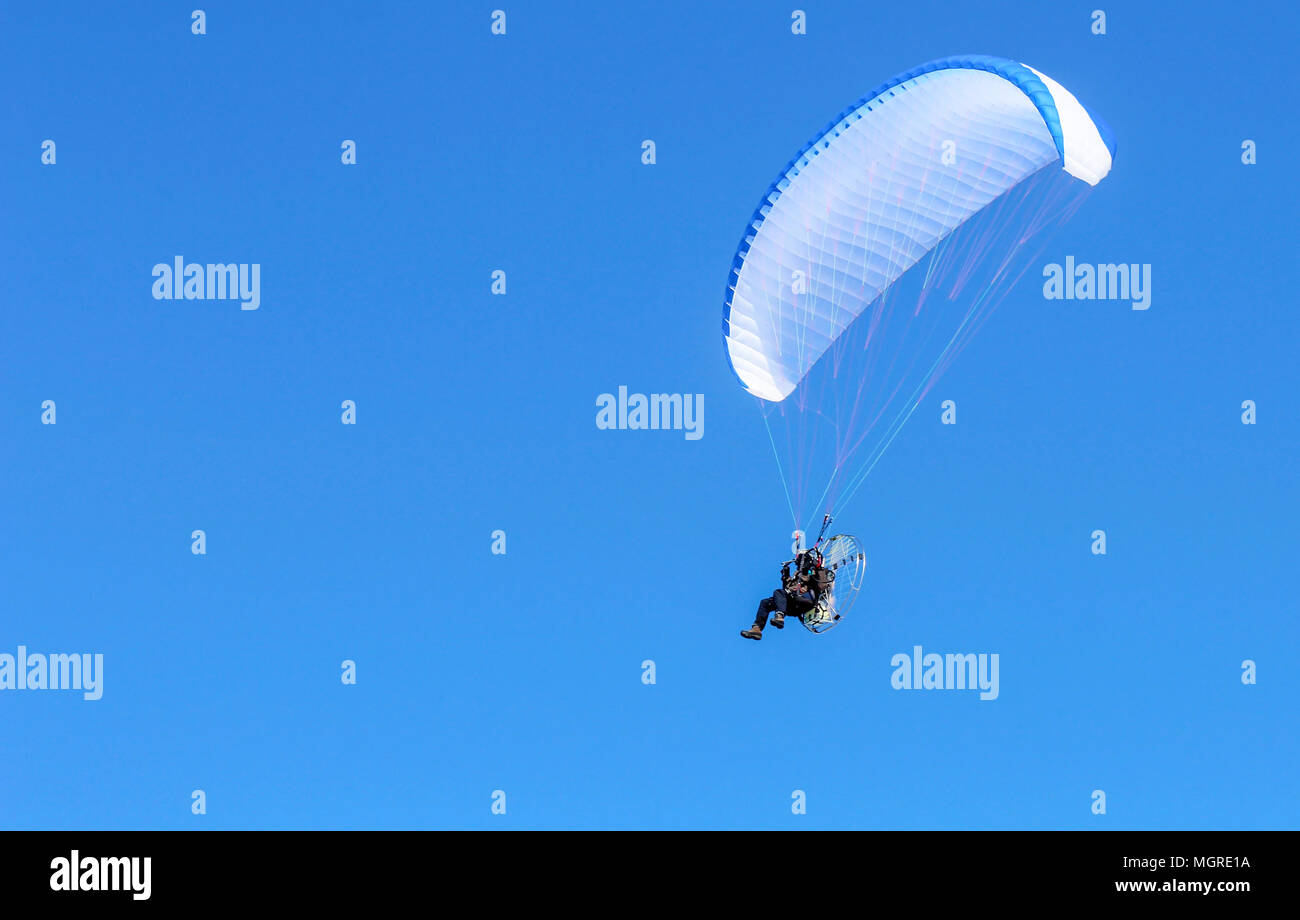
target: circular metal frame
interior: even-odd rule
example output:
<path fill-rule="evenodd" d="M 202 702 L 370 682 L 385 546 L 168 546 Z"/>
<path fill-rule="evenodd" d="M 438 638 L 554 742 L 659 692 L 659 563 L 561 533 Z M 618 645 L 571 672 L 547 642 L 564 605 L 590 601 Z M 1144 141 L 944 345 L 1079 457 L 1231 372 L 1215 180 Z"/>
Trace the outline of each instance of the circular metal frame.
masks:
<path fill-rule="evenodd" d="M 810 632 L 821 634 L 836 626 L 854 602 L 864 582 L 866 569 L 865 552 L 859 540 L 851 535 L 839 534 L 830 537 L 822 548 L 823 564 L 834 573 L 834 582 L 829 595 L 819 599 L 817 606 L 800 616 L 800 620 Z"/>

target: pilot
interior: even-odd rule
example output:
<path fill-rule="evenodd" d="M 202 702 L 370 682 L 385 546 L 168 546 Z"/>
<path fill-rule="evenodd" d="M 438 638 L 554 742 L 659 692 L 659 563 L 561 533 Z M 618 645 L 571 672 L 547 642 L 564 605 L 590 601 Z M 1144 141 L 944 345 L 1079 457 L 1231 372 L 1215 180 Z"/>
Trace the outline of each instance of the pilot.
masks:
<path fill-rule="evenodd" d="M 818 599 L 817 587 L 823 580 L 821 576 L 823 571 L 821 554 L 815 549 L 802 551 L 794 559 L 783 564 L 781 571 L 781 586 L 771 596 L 760 601 L 753 626 L 740 632 L 742 637 L 761 641 L 763 630 L 767 624 L 769 615 L 773 626 L 778 629 L 784 629 L 784 617 L 788 613 L 797 617 L 816 606 Z M 793 564 L 794 572 L 790 572 Z"/>

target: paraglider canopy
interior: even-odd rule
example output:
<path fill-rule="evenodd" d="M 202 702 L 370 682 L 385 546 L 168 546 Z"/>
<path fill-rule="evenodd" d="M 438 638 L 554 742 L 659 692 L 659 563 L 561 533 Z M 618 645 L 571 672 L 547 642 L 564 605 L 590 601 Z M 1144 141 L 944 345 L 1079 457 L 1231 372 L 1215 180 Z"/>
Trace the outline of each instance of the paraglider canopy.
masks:
<path fill-rule="evenodd" d="M 797 527 L 801 516 L 836 507 L 856 490 L 922 398 L 1013 284 L 1050 229 L 1066 219 L 1110 170 L 1116 145 L 1108 128 L 1059 83 L 1026 65 L 1002 58 L 970 54 L 931 62 L 888 80 L 845 110 L 798 152 L 768 189 L 747 225 L 729 274 L 722 325 L 727 358 L 743 389 L 758 397 L 781 468 Z M 803 491 L 827 480 L 812 508 L 803 506 Z"/>

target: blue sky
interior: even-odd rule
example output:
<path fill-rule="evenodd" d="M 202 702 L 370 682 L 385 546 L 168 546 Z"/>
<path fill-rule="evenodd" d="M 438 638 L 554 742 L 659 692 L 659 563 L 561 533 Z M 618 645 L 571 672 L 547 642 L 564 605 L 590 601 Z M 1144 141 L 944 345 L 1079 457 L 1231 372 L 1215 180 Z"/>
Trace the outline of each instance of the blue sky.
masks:
<path fill-rule="evenodd" d="M 1295 229 L 1294 6 L 1108 4 L 1108 35 L 1091 35 L 1088 4 L 830 3 L 809 6 L 809 35 L 791 36 L 788 3 L 553 3 L 507 6 L 507 36 L 489 34 L 490 4 L 332 3 L 207 5 L 208 35 L 189 34 L 189 4 L 31 4 L 2 11 L 4 278 L 0 535 L 0 649 L 105 654 L 104 699 L 65 693 L 1 692 L 0 825 L 7 828 L 1294 828 L 1297 823 L 1297 566 Z M 744 221 L 790 155 L 847 104 L 898 71 L 964 51 L 1021 59 L 1058 79 L 1110 123 L 1119 141 L 1115 168 L 1044 256 L 1153 264 L 1153 306 L 1045 301 L 1033 276 L 1008 297 L 837 520 L 866 543 L 871 572 L 850 619 L 825 637 L 789 628 L 756 644 L 737 638 L 788 549 L 789 517 L 758 409 L 727 369 L 719 329 L 724 283 Z M 914 647 L 1000 654 L 1001 696 L 891 690 L 889 659 Z M 262 264 L 262 305 L 153 300 L 151 267 L 174 257 Z M 618 389 L 705 394 L 705 435 L 596 429 L 595 398 Z M 959 425 L 939 425 L 939 400 L 959 402 Z M 1259 685 L 1241 685 L 1242 660 L 1258 661 Z M 342 140 L 358 142 L 358 165 L 339 164 Z M 338 423 L 343 399 L 357 401 L 358 425 Z M 1240 424 L 1242 400 L 1258 402 L 1259 424 Z M 1091 790 L 1107 791 L 1108 814 L 1090 814 Z M 1106 557 L 1088 551 L 1095 528 L 1108 532 Z M 642 139 L 657 141 L 657 165 L 640 164 Z M 489 293 L 494 269 L 509 273 L 506 296 Z M 1258 142 L 1258 165 L 1239 162 L 1245 138 Z M 45 399 L 57 401 L 58 425 L 39 424 Z M 193 529 L 207 531 L 207 555 L 190 554 Z M 207 815 L 189 813 L 193 789 L 207 792 Z M 357 661 L 358 684 L 340 683 L 342 660 Z M 39 163 L 44 139 L 57 142 L 57 166 Z M 507 532 L 507 554 L 490 554 L 493 530 Z M 790 813 L 794 789 L 807 792 L 807 815 Z M 495 789 L 507 793 L 507 815 L 489 813 Z M 657 684 L 640 682 L 644 659 L 657 663 Z"/>

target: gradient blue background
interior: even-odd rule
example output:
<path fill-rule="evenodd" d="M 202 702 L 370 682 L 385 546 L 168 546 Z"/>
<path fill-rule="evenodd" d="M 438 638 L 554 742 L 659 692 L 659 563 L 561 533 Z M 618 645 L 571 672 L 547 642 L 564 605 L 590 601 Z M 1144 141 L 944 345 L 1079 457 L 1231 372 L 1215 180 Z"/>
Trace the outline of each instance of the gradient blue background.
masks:
<path fill-rule="evenodd" d="M 489 35 L 490 3 L 207 4 L 208 36 L 189 34 L 189 4 L 8 4 L 0 14 L 2 342 L 0 369 L 0 651 L 103 652 L 106 696 L 93 704 L 72 693 L 0 693 L 0 827 L 27 828 L 1295 828 L 1300 812 L 1297 788 L 1297 373 L 1294 4 L 1107 4 L 1109 35 L 1092 36 L 1088 4 L 813 3 L 806 38 L 789 34 L 790 3 L 507 4 L 509 36 Z M 788 157 L 844 106 L 897 71 L 962 51 L 1022 59 L 1064 83 L 1115 129 L 1117 166 L 1044 258 L 1153 263 L 1153 306 L 1045 301 L 1031 272 L 940 383 L 838 523 L 867 543 L 871 576 L 851 619 L 823 638 L 790 628 L 755 644 L 737 638 L 789 548 L 789 518 L 758 410 L 727 370 L 719 332 L 725 279 L 744 221 Z M 889 659 L 913 647 L 1001 654 L 1001 697 L 891 691 Z M 262 307 L 152 300 L 152 265 L 185 258 L 262 263 Z M 705 393 L 705 436 L 596 430 L 595 397 L 622 384 L 635 391 Z M 958 401 L 959 425 L 939 425 L 940 400 Z M 359 166 L 339 165 L 342 139 L 358 141 Z M 339 425 L 341 400 L 358 401 L 359 425 Z M 358 661 L 359 685 L 340 685 L 340 661 Z M 488 293 L 495 268 L 510 273 L 507 297 Z M 58 401 L 58 426 L 38 423 L 43 399 Z M 1240 165 L 1242 139 L 1259 143 L 1259 165 Z M 1242 400 L 1258 401 L 1259 425 L 1239 424 Z M 58 142 L 58 166 L 39 165 L 43 139 Z M 1259 661 L 1259 686 L 1239 682 L 1245 658 Z M 1094 528 L 1108 531 L 1109 555 L 1089 553 Z M 491 790 L 507 791 L 508 815 L 489 814 Z M 1091 816 L 1089 794 L 1105 789 L 1110 813 Z M 208 555 L 189 553 L 192 529 L 208 532 Z M 658 165 L 640 165 L 642 139 L 657 141 Z M 193 789 L 208 792 L 208 815 L 189 814 Z M 791 815 L 791 790 L 807 791 L 808 815 Z M 495 528 L 508 532 L 508 555 L 489 554 Z M 657 662 L 658 684 L 640 683 L 642 660 Z"/>

